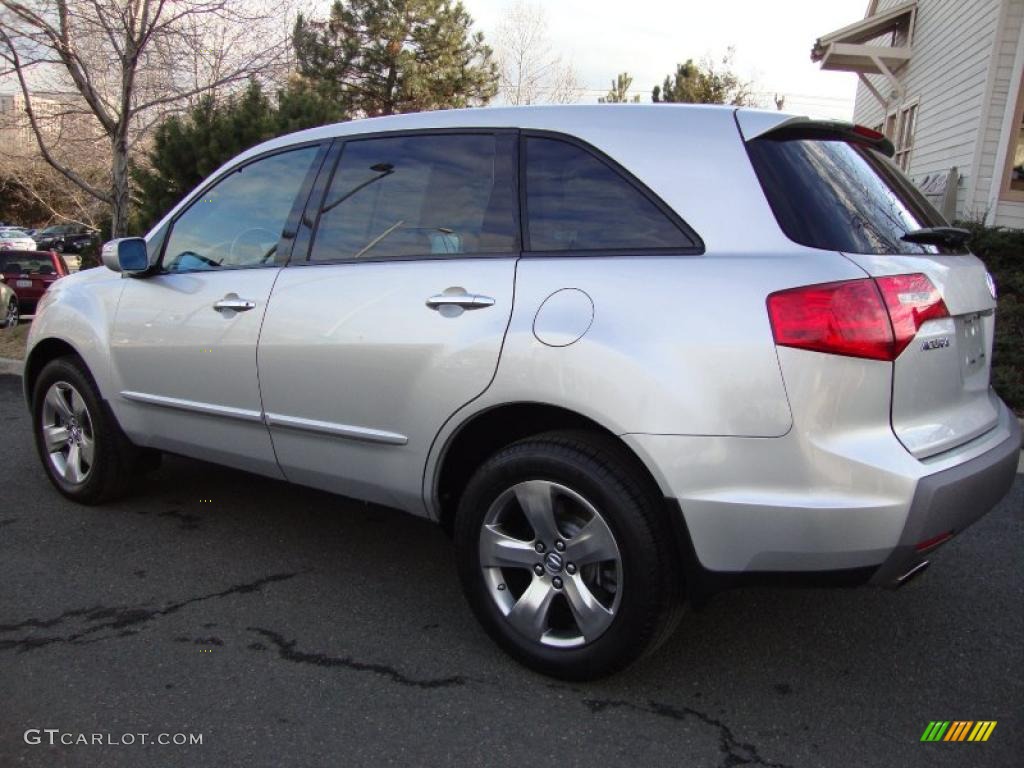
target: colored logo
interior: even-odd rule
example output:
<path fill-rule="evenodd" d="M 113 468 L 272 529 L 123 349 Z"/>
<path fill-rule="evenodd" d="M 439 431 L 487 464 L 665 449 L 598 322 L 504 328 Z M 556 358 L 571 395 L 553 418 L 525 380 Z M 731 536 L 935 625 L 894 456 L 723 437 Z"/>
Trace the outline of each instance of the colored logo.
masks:
<path fill-rule="evenodd" d="M 935 742 L 939 741 L 960 742 L 966 741 L 975 742 L 988 741 L 998 721 L 930 721 L 921 737 L 921 742 Z"/>

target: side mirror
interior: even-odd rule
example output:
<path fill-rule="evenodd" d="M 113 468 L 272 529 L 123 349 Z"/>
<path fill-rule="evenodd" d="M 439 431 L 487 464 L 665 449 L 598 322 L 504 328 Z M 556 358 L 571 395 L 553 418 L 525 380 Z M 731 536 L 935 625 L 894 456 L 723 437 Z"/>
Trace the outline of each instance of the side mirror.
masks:
<path fill-rule="evenodd" d="M 135 237 L 116 239 L 105 243 L 100 251 L 103 264 L 111 270 L 128 274 L 136 274 L 144 272 L 149 268 L 148 254 L 146 242 L 143 238 Z"/>

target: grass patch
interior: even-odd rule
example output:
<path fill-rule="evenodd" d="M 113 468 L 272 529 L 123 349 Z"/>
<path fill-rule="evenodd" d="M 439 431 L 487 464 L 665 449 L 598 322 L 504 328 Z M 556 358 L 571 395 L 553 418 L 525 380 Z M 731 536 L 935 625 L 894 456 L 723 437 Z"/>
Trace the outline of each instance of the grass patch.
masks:
<path fill-rule="evenodd" d="M 24 322 L 12 329 L 0 329 L 0 357 L 18 359 L 24 359 L 25 355 L 25 348 L 27 336 L 30 328 L 30 323 Z"/>

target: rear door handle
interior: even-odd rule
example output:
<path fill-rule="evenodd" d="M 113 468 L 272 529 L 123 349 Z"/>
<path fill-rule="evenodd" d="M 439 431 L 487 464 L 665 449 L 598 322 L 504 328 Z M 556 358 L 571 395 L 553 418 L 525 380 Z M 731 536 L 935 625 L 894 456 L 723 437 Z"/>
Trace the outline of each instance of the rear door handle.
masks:
<path fill-rule="evenodd" d="M 255 308 L 256 302 L 238 297 L 237 294 L 229 293 L 223 298 L 214 303 L 213 310 L 220 312 L 230 311 L 237 312 L 243 312 Z"/>
<path fill-rule="evenodd" d="M 443 293 L 432 296 L 426 300 L 426 307 L 436 310 L 440 310 L 445 307 L 456 307 L 466 310 L 471 310 L 489 307 L 494 305 L 495 301 L 492 297 L 476 294 L 469 294 L 462 290 L 458 293 Z"/>

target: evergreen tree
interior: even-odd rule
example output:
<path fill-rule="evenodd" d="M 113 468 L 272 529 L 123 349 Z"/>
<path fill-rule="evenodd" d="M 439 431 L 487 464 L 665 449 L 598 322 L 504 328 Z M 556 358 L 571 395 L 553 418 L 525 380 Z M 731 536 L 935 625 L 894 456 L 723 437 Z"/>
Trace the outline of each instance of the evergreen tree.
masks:
<path fill-rule="evenodd" d="M 472 31 L 472 20 L 461 3 L 448 0 L 335 0 L 327 21 L 310 20 L 299 14 L 294 30 L 293 41 L 300 74 L 330 95 L 352 116 L 370 116 L 486 104 L 497 91 L 498 72 L 489 47 L 484 43 L 482 34 Z"/>
<path fill-rule="evenodd" d="M 628 72 L 624 72 L 617 75 L 616 79 L 612 81 L 610 90 L 607 95 L 598 99 L 599 103 L 605 104 L 618 103 L 640 103 L 640 97 L 638 94 L 630 98 L 629 93 L 633 80 L 632 76 Z"/>
<path fill-rule="evenodd" d="M 208 96 L 186 114 L 169 118 L 155 129 L 152 147 L 147 153 L 145 166 L 135 166 L 132 172 L 138 200 L 134 213 L 132 231 L 140 234 L 146 231 L 180 200 L 220 166 L 241 152 L 263 141 L 280 135 L 345 119 L 346 115 L 338 106 L 301 80 L 297 79 L 277 94 L 276 104 L 265 94 L 257 82 L 253 82 L 239 95 L 218 103 Z"/>
<path fill-rule="evenodd" d="M 730 50 L 717 66 L 712 60 L 705 60 L 698 64 L 691 59 L 677 66 L 674 74 L 666 77 L 662 86 L 655 86 L 652 93 L 652 100 L 656 103 L 686 103 L 729 104 L 739 106 L 755 104 L 748 84 L 732 71 L 732 51 Z"/>

